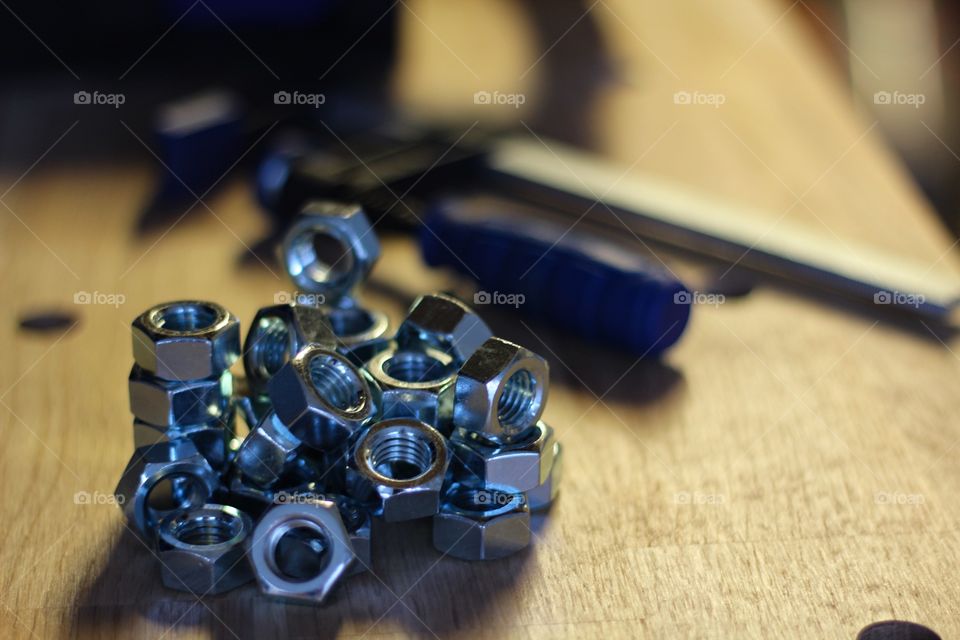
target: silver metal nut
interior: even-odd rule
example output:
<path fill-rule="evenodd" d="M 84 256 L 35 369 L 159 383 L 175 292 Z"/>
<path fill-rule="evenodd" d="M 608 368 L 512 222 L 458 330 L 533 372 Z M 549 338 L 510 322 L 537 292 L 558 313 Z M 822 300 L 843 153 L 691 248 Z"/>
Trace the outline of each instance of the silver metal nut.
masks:
<path fill-rule="evenodd" d="M 163 427 L 194 425 L 225 417 L 229 410 L 233 384 L 232 374 L 228 371 L 214 377 L 181 381 L 170 381 L 153 376 L 134 364 L 128 379 L 130 409 L 136 418 L 144 422 Z"/>
<path fill-rule="evenodd" d="M 497 438 L 516 436 L 535 424 L 541 416 L 545 407 L 549 383 L 549 366 L 543 358 L 529 350 L 495 336 L 486 341 L 460 368 L 455 387 L 454 420 L 457 427 L 485 434 Z"/>
<path fill-rule="evenodd" d="M 441 491 L 449 461 L 446 439 L 435 429 L 428 424 L 409 418 L 383 420 L 373 425 L 357 441 L 347 469 L 347 483 L 354 496 L 362 502 L 374 504 L 376 515 L 380 515 L 387 522 L 405 521 L 434 515 L 438 511 Z"/>
<path fill-rule="evenodd" d="M 344 442 L 349 435 L 364 426 L 377 415 L 380 399 L 379 389 L 367 373 L 355 366 L 344 356 L 321 345 L 309 345 L 298 353 L 272 377 L 267 387 L 277 416 L 299 438 L 311 446 L 321 449 L 330 449 Z"/>
<path fill-rule="evenodd" d="M 382 391 L 381 414 L 382 419 L 406 417 L 426 422 L 443 433 L 449 433 L 453 415 L 454 385 L 456 374 L 451 355 L 429 347 L 422 350 L 406 351 L 391 347 L 374 356 L 365 366 Z"/>
<path fill-rule="evenodd" d="M 215 471 L 190 441 L 167 442 L 136 449 L 118 483 L 115 494 L 129 524 L 146 539 L 152 540 L 157 523 L 168 514 L 182 511 L 205 504 L 218 487 L 219 479 Z"/>
<path fill-rule="evenodd" d="M 132 324 L 134 357 L 137 364 L 145 371 L 165 380 L 189 380 L 217 376 L 228 368 L 238 359 L 240 352 L 240 326 L 236 317 L 220 305 L 203 301 L 176 301 L 154 306 L 135 319 Z"/>
<path fill-rule="evenodd" d="M 273 499 L 273 504 L 300 504 L 307 502 L 328 500 L 336 504 L 345 527 L 349 535 L 351 545 L 356 559 L 347 575 L 353 575 L 370 570 L 372 559 L 371 534 L 372 530 L 371 514 L 368 509 L 352 498 L 342 495 L 324 493 L 316 483 L 307 483 L 294 488 L 277 491 Z"/>
<path fill-rule="evenodd" d="M 390 346 L 390 341 L 385 337 L 389 327 L 389 319 L 383 312 L 363 308 L 350 298 L 343 298 L 338 306 L 324 308 L 336 338 L 337 350 L 350 358 L 353 363 L 360 366 L 382 350 Z"/>
<path fill-rule="evenodd" d="M 233 422 L 233 415 L 230 411 L 223 419 L 201 424 L 181 426 L 163 427 L 150 424 L 137 419 L 133 420 L 133 438 L 135 448 L 167 442 L 173 442 L 186 439 L 190 441 L 215 469 L 222 469 L 228 460 L 229 451 L 228 443 L 234 437 Z"/>
<path fill-rule="evenodd" d="M 462 470 L 461 479 L 467 483 L 479 483 L 507 488 L 520 492 L 530 491 L 546 482 L 554 465 L 555 447 L 555 436 L 552 428 L 541 421 L 521 439 L 504 443 L 491 442 L 475 432 L 459 430 L 453 434 L 453 446 L 458 465 Z"/>
<path fill-rule="evenodd" d="M 354 558 L 349 536 L 335 502 L 317 500 L 275 506 L 268 510 L 257 525 L 249 545 L 248 555 L 261 591 L 268 595 L 280 598 L 321 604 L 343 576 L 350 571 Z"/>
<path fill-rule="evenodd" d="M 424 347 L 431 347 L 450 354 L 458 365 L 464 362 L 486 341 L 493 335 L 491 330 L 475 311 L 458 299 L 439 293 L 422 296 L 415 301 L 397 332 L 397 343 L 404 349 L 416 349 Z"/>
<path fill-rule="evenodd" d="M 325 304 L 334 305 L 367 277 L 380 255 L 379 241 L 362 208 L 358 206 L 327 201 L 315 201 L 307 204 L 295 220 L 283 240 L 281 254 L 288 273 L 300 291 L 323 295 Z"/>
<path fill-rule="evenodd" d="M 318 307 L 293 302 L 288 304 L 279 304 L 260 309 L 254 318 L 244 344 L 244 366 L 250 391 L 255 395 L 260 396 L 266 393 L 268 380 L 300 350 L 311 343 L 328 345 L 331 349 L 335 346 L 336 340 L 326 312 Z"/>
<path fill-rule="evenodd" d="M 274 485 L 294 459 L 302 443 L 273 412 L 269 412 L 257 426 L 248 433 L 237 452 L 235 464 L 245 477 L 260 487 L 270 487 Z"/>
<path fill-rule="evenodd" d="M 454 484 L 446 494 L 440 512 L 433 518 L 433 543 L 436 549 L 446 554 L 465 560 L 490 560 L 504 557 L 526 548 L 531 541 L 530 513 L 522 495 L 489 488 L 473 488 Z"/>
<path fill-rule="evenodd" d="M 349 575 L 354 575 L 370 570 L 372 566 L 372 520 L 370 512 L 356 501 L 346 496 L 336 496 L 335 500 L 348 533 L 355 557 L 354 563 Z"/>
<path fill-rule="evenodd" d="M 158 557 L 160 561 L 162 582 L 169 588 L 192 593 L 197 596 L 222 593 L 242 585 L 252 580 L 252 573 L 245 557 L 245 543 L 254 526 L 249 516 L 233 507 L 214 504 L 206 504 L 201 507 L 168 516 L 162 521 L 158 529 Z"/>
<path fill-rule="evenodd" d="M 563 473 L 562 454 L 562 444 L 558 441 L 554 443 L 554 457 L 553 464 L 548 477 L 546 481 L 540 485 L 526 492 L 526 499 L 531 512 L 548 510 L 558 496 Z"/>

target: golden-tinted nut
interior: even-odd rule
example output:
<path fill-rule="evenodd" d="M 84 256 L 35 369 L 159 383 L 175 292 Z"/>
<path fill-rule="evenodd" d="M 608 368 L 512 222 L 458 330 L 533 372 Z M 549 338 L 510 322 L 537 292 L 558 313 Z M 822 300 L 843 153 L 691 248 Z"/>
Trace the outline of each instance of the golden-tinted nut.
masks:
<path fill-rule="evenodd" d="M 298 352 L 309 344 L 322 344 L 332 348 L 336 345 L 336 340 L 326 312 L 318 307 L 295 302 L 279 304 L 260 309 L 254 318 L 244 344 L 244 367 L 251 393 L 259 397 L 266 393 L 269 379 Z"/>
<path fill-rule="evenodd" d="M 355 366 L 344 356 L 321 345 L 311 345 L 302 350 L 271 379 L 267 388 L 277 416 L 296 436 L 311 446 L 322 449 L 330 449 L 344 442 L 349 435 L 367 424 L 377 415 L 380 399 L 379 389 L 367 373 Z"/>
<path fill-rule="evenodd" d="M 410 520 L 434 515 L 438 511 L 441 491 L 449 461 L 448 449 L 444 437 L 428 424 L 406 417 L 377 422 L 357 441 L 347 471 L 347 483 L 353 495 L 363 502 L 374 504 L 378 515 L 388 522 Z"/>

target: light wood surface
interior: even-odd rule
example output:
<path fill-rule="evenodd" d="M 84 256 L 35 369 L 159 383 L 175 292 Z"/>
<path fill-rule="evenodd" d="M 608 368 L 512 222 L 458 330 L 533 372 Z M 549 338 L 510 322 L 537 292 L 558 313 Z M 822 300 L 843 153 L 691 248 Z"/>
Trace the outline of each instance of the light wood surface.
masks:
<path fill-rule="evenodd" d="M 15 637 L 540 637 L 851 638 L 870 622 L 898 617 L 926 624 L 947 638 L 960 636 L 960 505 L 958 348 L 780 291 L 764 288 L 716 307 L 697 307 L 683 341 L 661 362 L 640 362 L 608 350 L 597 350 L 505 313 L 492 316 L 496 330 L 549 356 L 554 379 L 546 416 L 566 446 L 563 494 L 548 517 L 537 517 L 533 548 L 504 561 L 472 564 L 442 557 L 430 546 L 427 521 L 376 530 L 375 575 L 354 577 L 321 609 L 268 602 L 251 586 L 203 601 L 162 588 L 155 559 L 125 531 L 112 504 L 75 504 L 77 491 L 109 496 L 132 448 L 125 379 L 131 362 L 129 322 L 143 308 L 166 299 L 209 298 L 225 304 L 245 321 L 289 286 L 277 269 L 236 268 L 236 259 L 263 229 L 247 183 L 235 181 L 162 236 L 134 237 L 134 216 L 160 169 L 144 149 L 142 164 L 59 166 L 55 149 L 4 197 L 0 215 L 0 279 L 7 320 L 0 325 L 0 524 L 1 635 Z M 881 139 L 868 114 L 852 105 L 800 17 L 804 6 L 756 0 L 687 2 L 605 0 L 591 10 L 609 40 L 617 70 L 596 106 L 597 147 L 639 172 L 661 174 L 766 210 L 816 231 L 924 261 L 940 273 L 956 273 L 951 242 Z M 443 115 L 468 110 L 479 119 L 526 118 L 536 107 L 536 70 L 519 79 L 540 54 L 523 43 L 523 20 L 513 2 L 411 2 L 403 12 L 407 46 L 398 75 L 397 95 L 406 105 Z M 411 242 L 389 240 L 365 299 L 397 318 L 415 293 L 460 284 L 423 267 Z M 82 322 L 62 337 L 18 332 L 15 316 L 52 305 L 77 311 Z M 475 108 L 471 95 L 478 89 L 531 92 L 520 112 Z M 675 105 L 672 95 L 680 90 L 724 93 L 722 107 Z M 71 306 L 77 291 L 124 295 L 123 305 Z"/>

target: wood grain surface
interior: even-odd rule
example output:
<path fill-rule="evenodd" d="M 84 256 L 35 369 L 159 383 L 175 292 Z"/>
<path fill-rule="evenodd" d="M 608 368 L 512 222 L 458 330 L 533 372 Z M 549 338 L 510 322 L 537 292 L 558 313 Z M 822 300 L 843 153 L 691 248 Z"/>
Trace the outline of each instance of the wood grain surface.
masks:
<path fill-rule="evenodd" d="M 290 286 L 276 266 L 238 266 L 238 259 L 264 229 L 247 182 L 234 180 L 172 228 L 145 238 L 133 235 L 135 215 L 162 169 L 145 148 L 138 163 L 58 164 L 56 148 L 26 174 L 7 172 L 0 214 L 0 271 L 5 320 L 0 326 L 0 527 L 0 635 L 12 637 L 534 637 L 851 638 L 870 622 L 898 617 L 926 624 L 946 638 L 960 636 L 960 472 L 958 347 L 777 289 L 762 288 L 719 305 L 696 307 L 684 340 L 661 361 L 643 361 L 586 345 L 502 311 L 490 315 L 495 330 L 548 356 L 553 372 L 547 417 L 566 446 L 563 493 L 548 517 L 536 517 L 534 546 L 512 558 L 478 565 L 442 557 L 430 544 L 429 521 L 376 529 L 374 573 L 351 578 L 322 609 L 266 601 L 253 586 L 202 600 L 162 588 L 156 559 L 126 532 L 109 497 L 132 449 L 125 380 L 131 361 L 129 322 L 137 312 L 161 300 L 189 298 L 217 299 L 246 321 Z M 817 49 L 799 4 L 755 0 L 707 1 L 602 0 L 589 11 L 607 40 L 612 67 L 592 109 L 595 146 L 633 171 L 662 175 L 767 210 L 773 226 L 782 218 L 824 234 L 926 262 L 937 272 L 957 273 L 954 246 L 883 141 L 866 110 L 857 108 Z M 526 26 L 514 2 L 421 0 L 402 8 L 406 47 L 395 86 L 398 99 L 412 110 L 484 120 L 532 118 L 542 110 L 539 53 L 524 38 Z M 390 238 L 364 298 L 397 319 L 418 292 L 465 284 L 424 268 L 411 241 Z M 53 306 L 79 314 L 79 324 L 61 335 L 18 331 L 17 316 Z M 481 90 L 526 93 L 520 110 L 474 105 L 471 94 Z M 721 106 L 675 104 L 676 91 L 723 94 Z M 80 291 L 123 296 L 122 304 L 72 305 Z M 60 132 L 52 131 L 36 145 L 39 158 Z M 76 504 L 78 491 L 90 494 L 90 504 Z"/>

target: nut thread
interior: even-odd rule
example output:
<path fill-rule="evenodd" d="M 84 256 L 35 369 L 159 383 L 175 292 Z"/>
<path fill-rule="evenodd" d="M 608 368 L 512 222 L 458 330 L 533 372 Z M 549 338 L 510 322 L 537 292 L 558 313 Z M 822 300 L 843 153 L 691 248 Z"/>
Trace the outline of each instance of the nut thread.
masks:
<path fill-rule="evenodd" d="M 261 320 L 258 326 L 254 328 L 255 334 L 249 354 L 255 370 L 258 375 L 265 379 L 270 377 L 278 371 L 287 361 L 290 355 L 290 333 L 286 323 L 279 317 L 268 317 Z"/>
<path fill-rule="evenodd" d="M 206 516 L 200 516 L 183 524 L 175 533 L 177 539 L 186 544 L 200 546 L 220 544 L 229 541 L 237 534 L 237 525 L 239 521 L 212 519 Z"/>
<path fill-rule="evenodd" d="M 371 448 L 370 461 L 372 468 L 381 474 L 392 479 L 401 480 L 409 479 L 426 473 L 432 466 L 434 459 L 434 453 L 427 439 L 412 431 L 398 431 L 394 432 L 385 432 L 373 444 Z"/>
<path fill-rule="evenodd" d="M 361 401 L 363 386 L 355 371 L 344 362 L 333 356 L 327 355 L 322 355 L 313 358 L 309 364 L 310 380 L 317 394 L 339 410 L 346 411 L 358 406 Z"/>
<path fill-rule="evenodd" d="M 523 429 L 530 425 L 539 409 L 539 403 L 537 391 L 538 381 L 528 370 L 520 370 L 515 373 L 507 380 L 501 393 L 497 408 L 499 421 L 504 426 L 513 430 Z"/>

